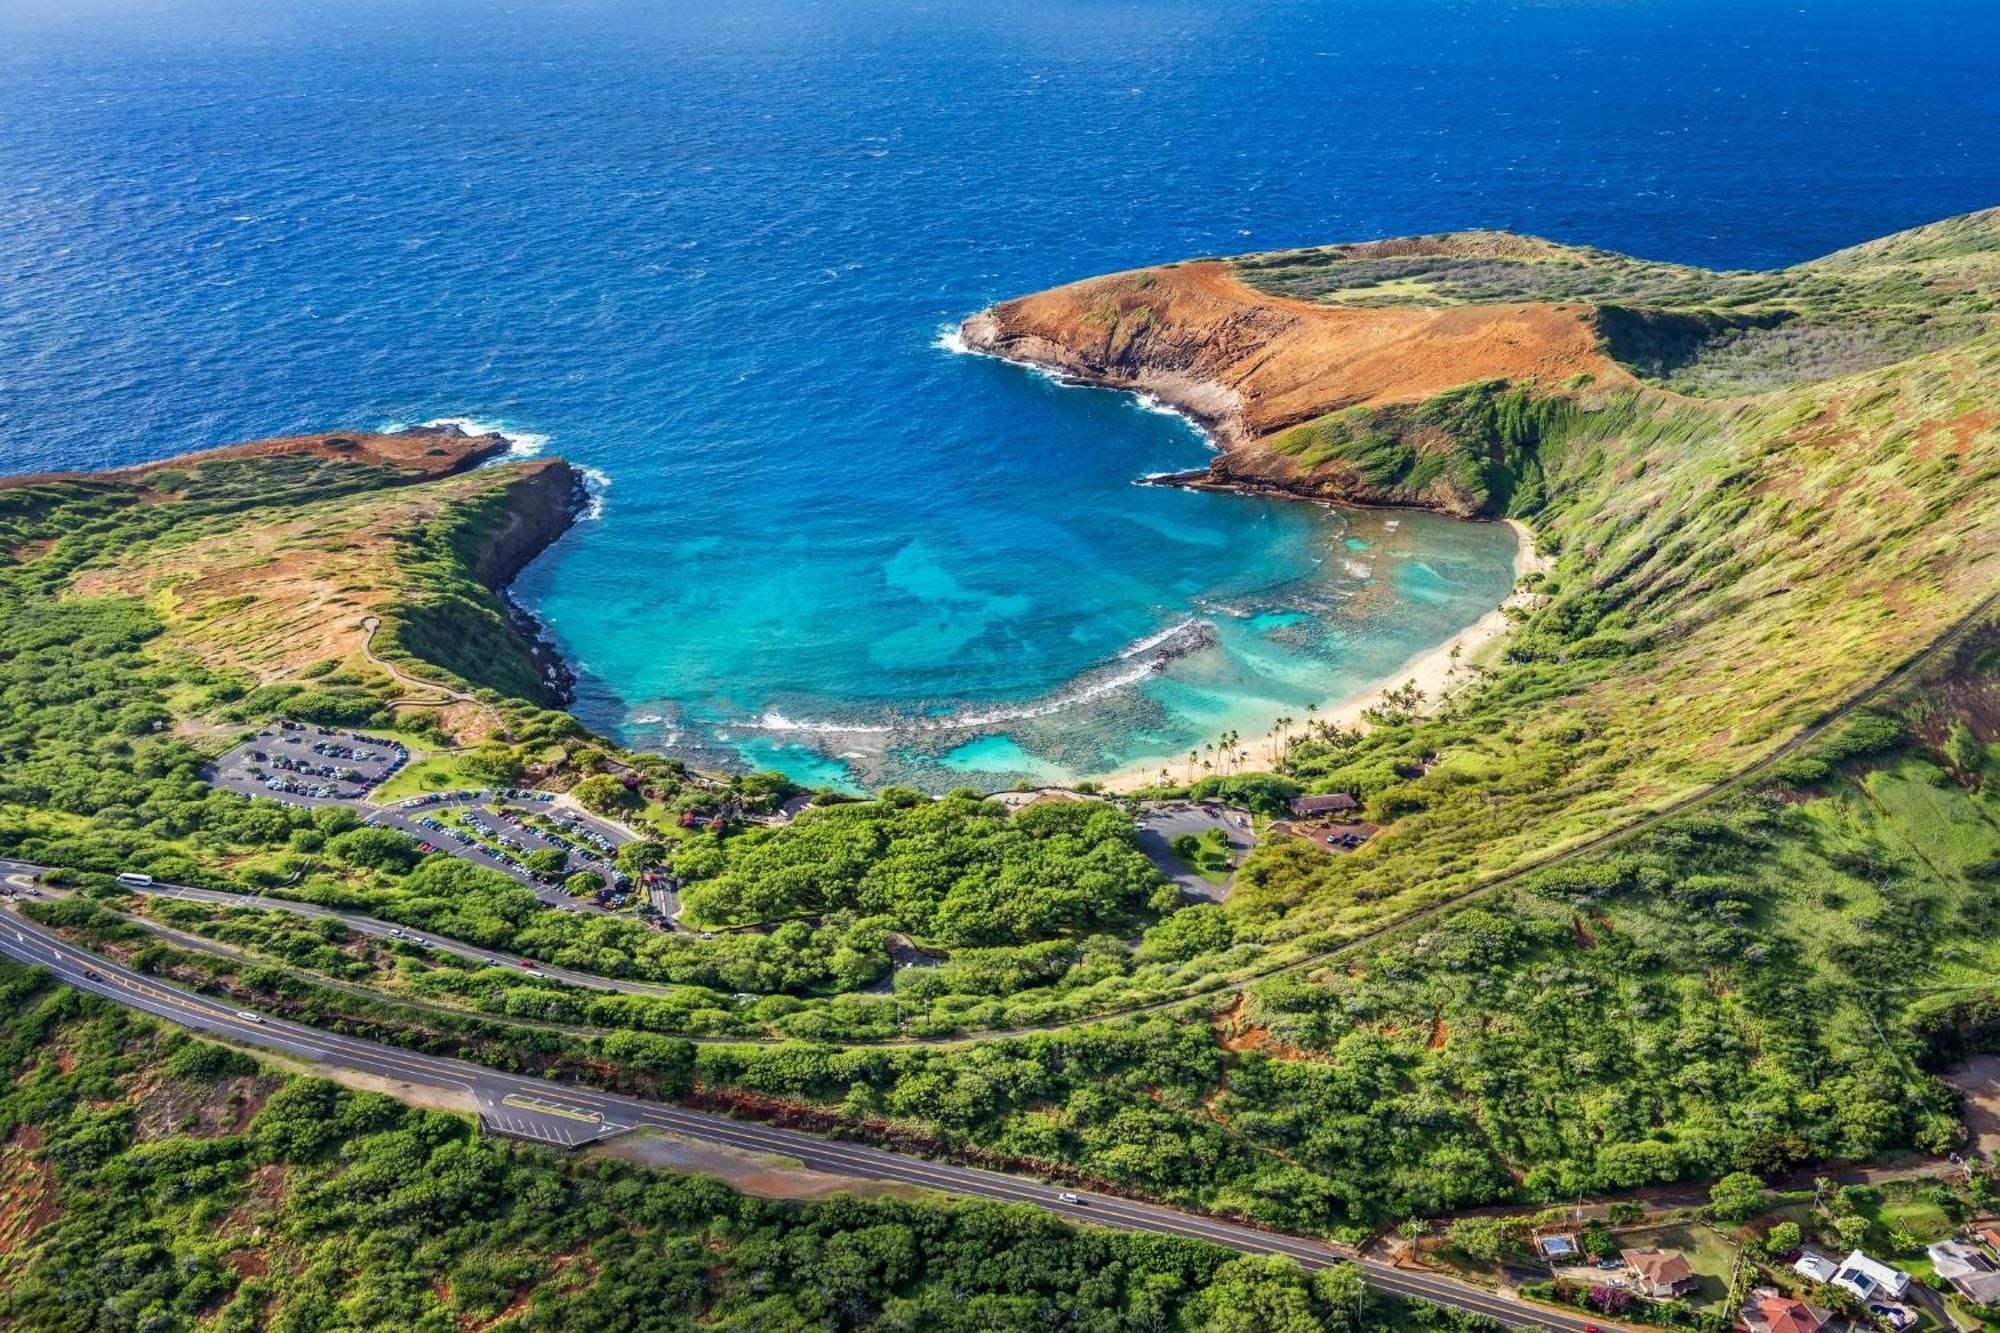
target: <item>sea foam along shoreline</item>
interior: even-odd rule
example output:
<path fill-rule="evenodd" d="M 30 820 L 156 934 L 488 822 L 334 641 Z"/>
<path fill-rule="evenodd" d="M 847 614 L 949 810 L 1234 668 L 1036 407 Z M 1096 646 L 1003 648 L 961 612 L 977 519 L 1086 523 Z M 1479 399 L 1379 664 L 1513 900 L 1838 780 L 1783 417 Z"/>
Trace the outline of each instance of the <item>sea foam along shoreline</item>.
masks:
<path fill-rule="evenodd" d="M 1233 393 L 1222 386 L 1172 373 L 1143 374 L 1136 384 L 1097 382 L 1067 367 L 998 350 L 998 324 L 983 310 L 939 337 L 938 345 L 952 352 L 993 357 L 1064 384 L 1101 388 L 1134 394 L 1148 410 L 1171 412 L 1191 424 L 1218 454 L 1227 454 L 1241 436 Z M 1310 725 L 1367 726 L 1363 713 L 1378 703 L 1386 692 L 1413 681 L 1431 706 L 1445 693 L 1469 681 L 1475 659 L 1511 629 L 1510 606 L 1522 604 L 1518 590 L 1498 606 L 1441 643 L 1416 654 L 1396 670 L 1356 694 L 1323 703 L 1309 721 L 1296 721 L 1271 740 L 1286 740 L 1306 733 Z M 1185 761 L 1185 753 L 1137 758 L 1096 779 L 1107 791 L 1128 791 L 1156 784 L 1163 767 L 1171 774 Z M 1324 499 L 1296 495 L 1280 487 L 1198 482 L 1207 473 L 1185 473 L 1135 479 L 1138 483 L 1171 485 L 1330 504 Z M 1532 530 L 1523 521 L 1503 519 L 1519 538 L 1514 563 L 1516 583 L 1531 573 L 1546 571 L 1549 561 L 1538 552 Z"/>
<path fill-rule="evenodd" d="M 1415 654 L 1404 664 L 1359 692 L 1322 704 L 1310 719 L 1296 720 L 1271 739 L 1261 737 L 1249 743 L 1254 767 L 1267 767 L 1270 758 L 1259 747 L 1305 735 L 1311 727 L 1323 725 L 1365 729 L 1369 726 L 1363 714 L 1381 701 L 1386 693 L 1412 681 L 1423 693 L 1426 711 L 1444 696 L 1474 680 L 1473 666 L 1512 629 L 1510 608 L 1526 605 L 1534 595 L 1517 590 L 1498 606 L 1441 643 Z M 1156 785 L 1162 768 L 1174 776 L 1183 773 L 1186 762 L 1185 752 L 1135 759 L 1097 780 L 1106 791 L 1127 792 Z M 1532 530 L 1518 519 L 1502 519 L 1519 537 L 1513 565 L 1517 584 L 1530 574 L 1547 571 L 1552 562 L 1538 551 Z"/>
<path fill-rule="evenodd" d="M 1190 427 L 1209 449 L 1219 455 L 1228 451 L 1226 439 L 1234 437 L 1229 414 L 1233 409 L 1228 391 L 1180 376 L 1162 376 L 1143 384 L 1125 385 L 1100 382 L 1056 363 L 997 350 L 990 327 L 983 327 L 974 339 L 967 336 L 979 321 L 992 322 L 983 311 L 955 324 L 948 324 L 939 330 L 931 345 L 955 355 L 992 359 L 1039 376 L 1059 388 L 1105 390 L 1127 394 L 1141 411 L 1177 419 Z M 1204 469 L 1155 472 L 1134 480 L 1134 484 L 1174 484 L 1174 479 L 1206 474 Z"/>

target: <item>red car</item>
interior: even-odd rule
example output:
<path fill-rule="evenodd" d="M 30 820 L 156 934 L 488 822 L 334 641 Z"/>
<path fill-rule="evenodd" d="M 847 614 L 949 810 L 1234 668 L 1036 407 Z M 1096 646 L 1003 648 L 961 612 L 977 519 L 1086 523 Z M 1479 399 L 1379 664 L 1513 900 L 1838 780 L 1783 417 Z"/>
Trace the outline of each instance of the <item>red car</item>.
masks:
<path fill-rule="evenodd" d="M 519 965 L 525 969 L 533 970 L 536 965 L 532 960 L 519 960 Z"/>

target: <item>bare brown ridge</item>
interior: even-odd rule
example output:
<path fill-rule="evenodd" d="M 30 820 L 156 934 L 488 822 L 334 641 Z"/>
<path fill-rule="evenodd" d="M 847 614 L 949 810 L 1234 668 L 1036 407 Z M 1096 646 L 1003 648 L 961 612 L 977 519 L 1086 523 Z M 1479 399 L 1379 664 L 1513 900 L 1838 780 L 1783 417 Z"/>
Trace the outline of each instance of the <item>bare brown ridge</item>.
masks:
<path fill-rule="evenodd" d="M 1343 408 L 1419 401 L 1465 384 L 1498 379 L 1554 384 L 1583 373 L 1599 384 L 1631 383 L 1631 375 L 1603 352 L 1589 304 L 1533 302 L 1429 308 L 1334 308 L 1260 292 L 1244 283 L 1225 261 L 1209 260 L 1099 277 L 1001 303 L 966 320 L 963 335 L 969 347 L 1111 387 L 1146 392 L 1199 420 L 1225 451 L 1247 450 L 1287 428 Z"/>

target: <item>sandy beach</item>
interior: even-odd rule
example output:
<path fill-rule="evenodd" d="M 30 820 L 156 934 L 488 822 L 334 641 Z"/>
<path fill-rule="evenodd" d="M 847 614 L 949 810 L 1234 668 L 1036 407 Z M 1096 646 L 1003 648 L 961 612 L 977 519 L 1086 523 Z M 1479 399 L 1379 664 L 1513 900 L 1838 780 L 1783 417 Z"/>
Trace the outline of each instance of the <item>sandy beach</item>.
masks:
<path fill-rule="evenodd" d="M 1426 699 L 1421 711 L 1429 711 L 1444 697 L 1474 680 L 1473 666 L 1490 657 L 1513 624 L 1506 611 L 1524 603 L 1524 594 L 1517 591 L 1488 613 L 1447 640 L 1412 657 L 1399 668 L 1361 692 L 1323 703 L 1310 719 L 1299 719 L 1275 737 L 1246 736 L 1240 744 L 1251 753 L 1245 771 L 1270 769 L 1277 739 L 1306 734 L 1308 727 L 1325 724 L 1364 729 L 1369 725 L 1361 714 L 1378 703 L 1385 692 L 1413 680 Z M 1104 791 L 1128 792 L 1157 784 L 1163 767 L 1178 781 L 1184 780 L 1187 768 L 1186 751 L 1177 754 L 1152 756 L 1132 762 L 1097 780 Z M 1504 519 L 1520 538 L 1513 564 L 1516 582 L 1534 572 L 1546 572 L 1552 562 L 1538 551 L 1533 531 L 1517 519 Z"/>

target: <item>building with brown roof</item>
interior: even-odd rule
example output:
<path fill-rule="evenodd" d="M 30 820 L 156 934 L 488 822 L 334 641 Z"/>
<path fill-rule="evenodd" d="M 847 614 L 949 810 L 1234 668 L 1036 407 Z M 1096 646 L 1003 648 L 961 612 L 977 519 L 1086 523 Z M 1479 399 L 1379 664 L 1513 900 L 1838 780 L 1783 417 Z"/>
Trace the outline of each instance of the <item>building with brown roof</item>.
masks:
<path fill-rule="evenodd" d="M 1649 1246 L 1622 1250 L 1620 1254 L 1632 1277 L 1634 1289 L 1641 1294 L 1656 1299 L 1670 1299 L 1682 1295 L 1696 1286 L 1698 1278 L 1682 1252 Z"/>
<path fill-rule="evenodd" d="M 1297 818 L 1309 818 L 1352 811 L 1359 808 L 1359 802 L 1352 795 L 1345 793 L 1332 793 L 1297 797 L 1290 802 L 1291 813 Z"/>
<path fill-rule="evenodd" d="M 1811 1306 L 1778 1292 L 1775 1288 L 1765 1287 L 1752 1291 L 1752 1299 L 1739 1312 L 1741 1322 L 1748 1333 L 1818 1333 L 1827 1328 L 1831 1320 L 1831 1313 Z"/>

